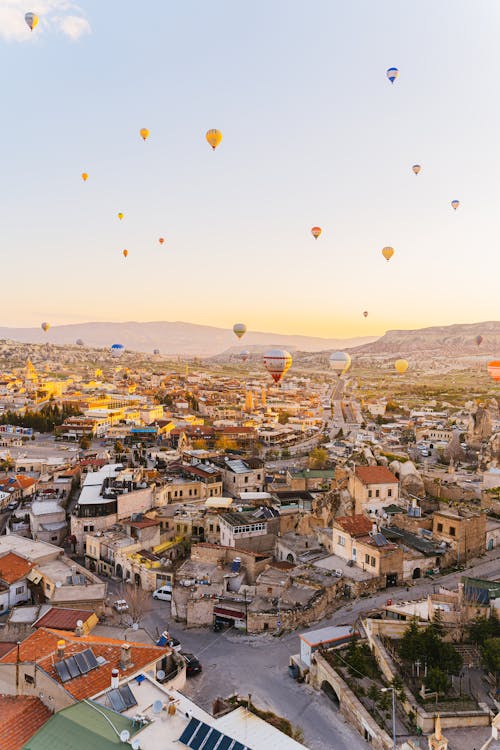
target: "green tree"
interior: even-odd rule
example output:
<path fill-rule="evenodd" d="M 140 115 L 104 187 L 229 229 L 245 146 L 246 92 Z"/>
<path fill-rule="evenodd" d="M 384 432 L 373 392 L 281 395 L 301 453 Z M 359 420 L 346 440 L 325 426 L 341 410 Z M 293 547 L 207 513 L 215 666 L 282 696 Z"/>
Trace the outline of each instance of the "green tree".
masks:
<path fill-rule="evenodd" d="M 372 683 L 369 688 L 367 694 L 368 697 L 372 702 L 373 709 L 378 702 L 380 697 L 380 692 L 376 684 L 377 683 Z"/>
<path fill-rule="evenodd" d="M 482 656 L 485 665 L 490 672 L 495 675 L 497 685 L 498 685 L 500 676 L 500 638 L 488 638 L 485 642 L 482 648 Z"/>
<path fill-rule="evenodd" d="M 87 450 L 89 449 L 91 445 L 91 441 L 87 435 L 83 435 L 81 439 L 79 444 L 81 449 L 83 450 Z"/>
<path fill-rule="evenodd" d="M 328 453 L 326 449 L 318 447 L 312 449 L 311 453 L 309 455 L 309 467 L 313 469 L 318 469 L 320 470 L 325 468 L 327 464 L 328 460 Z"/>
<path fill-rule="evenodd" d="M 120 454 L 124 452 L 124 445 L 118 440 L 116 440 L 114 444 L 114 450 L 116 454 Z"/>
<path fill-rule="evenodd" d="M 290 414 L 286 411 L 281 411 L 278 416 L 278 422 L 283 425 L 287 424 L 289 420 L 290 416 Z"/>
<path fill-rule="evenodd" d="M 449 680 L 447 674 L 438 667 L 432 667 L 428 672 L 424 680 L 424 684 L 429 691 L 437 693 L 438 696 L 446 693 L 449 687 Z"/>

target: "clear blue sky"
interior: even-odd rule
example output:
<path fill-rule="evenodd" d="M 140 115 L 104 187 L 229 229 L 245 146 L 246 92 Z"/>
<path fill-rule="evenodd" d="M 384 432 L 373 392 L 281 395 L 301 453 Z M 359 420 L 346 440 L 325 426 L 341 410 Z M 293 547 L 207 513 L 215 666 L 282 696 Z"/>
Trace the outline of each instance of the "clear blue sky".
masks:
<path fill-rule="evenodd" d="M 264 0 L 174 1 L 84 0 L 71 14 L 86 20 L 65 26 L 63 0 L 27 3 L 3 0 L 0 17 L 3 116 L 0 218 L 3 274 L 1 326 L 98 320 L 181 320 L 227 326 L 241 320 L 251 329 L 335 336 L 381 333 L 387 329 L 498 318 L 500 159 L 499 37 L 500 5 L 497 0 L 420 0 L 416 3 L 381 0 Z M 214 154 L 204 140 L 207 128 L 220 128 L 225 138 Z M 40 11 L 40 26 L 30 35 L 21 19 L 26 10 Z M 400 78 L 392 87 L 384 75 L 389 66 L 399 67 Z M 379 252 L 389 244 L 397 251 L 388 265 Z M 314 242 L 309 227 L 323 226 L 323 237 Z M 142 126 L 152 131 L 146 144 L 137 133 Z M 423 165 L 418 178 L 410 170 L 414 162 Z M 449 206 L 454 197 L 462 202 L 456 213 Z M 79 178 L 82 171 L 90 173 L 86 184 Z"/>

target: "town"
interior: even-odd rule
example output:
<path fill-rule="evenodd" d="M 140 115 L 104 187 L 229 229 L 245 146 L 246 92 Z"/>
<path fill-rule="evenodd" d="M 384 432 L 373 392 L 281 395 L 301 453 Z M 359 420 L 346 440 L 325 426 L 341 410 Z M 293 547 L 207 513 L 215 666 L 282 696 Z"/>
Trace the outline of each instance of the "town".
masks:
<path fill-rule="evenodd" d="M 109 721 L 135 750 L 183 743 L 188 747 L 226 747 L 357 748 L 435 750 L 490 747 L 500 729 L 500 416 L 494 383 L 465 358 L 460 369 L 424 364 L 402 376 L 366 355 L 349 371 L 335 366 L 340 354 L 319 354 L 295 353 L 293 370 L 275 386 L 256 353 L 202 361 L 120 352 L 5 342 L 0 346 L 0 507 L 0 708 L 14 749 L 38 750 L 55 734 L 69 732 L 98 747 L 110 748 Z"/>

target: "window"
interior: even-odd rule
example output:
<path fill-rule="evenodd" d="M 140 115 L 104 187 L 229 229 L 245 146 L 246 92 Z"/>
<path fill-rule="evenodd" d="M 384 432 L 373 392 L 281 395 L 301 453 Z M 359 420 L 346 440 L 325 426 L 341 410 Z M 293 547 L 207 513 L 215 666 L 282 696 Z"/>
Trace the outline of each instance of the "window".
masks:
<path fill-rule="evenodd" d="M 24 585 L 17 587 L 15 591 L 16 595 L 20 595 L 20 594 L 24 593 Z"/>
<path fill-rule="evenodd" d="M 345 546 L 345 537 L 338 535 L 338 544 L 341 546 Z"/>
<path fill-rule="evenodd" d="M 370 556 L 369 554 L 365 554 L 365 563 L 368 564 L 369 564 L 370 560 Z"/>
<path fill-rule="evenodd" d="M 378 498 L 380 495 L 380 490 L 377 489 L 375 493 L 376 497 Z"/>
<path fill-rule="evenodd" d="M 268 594 L 272 594 L 272 587 L 267 587 L 267 592 Z"/>
<path fill-rule="evenodd" d="M 244 479 L 245 483 L 248 483 L 248 475 L 247 477 L 246 475 Z"/>
<path fill-rule="evenodd" d="M 192 496 L 192 489 L 189 489 L 189 496 Z"/>
<path fill-rule="evenodd" d="M 456 531 L 455 527 L 451 526 L 450 525 L 449 532 L 450 536 L 454 536 L 456 535 Z"/>
<path fill-rule="evenodd" d="M 368 498 L 372 498 L 372 490 L 368 490 Z"/>
<path fill-rule="evenodd" d="M 211 524 L 210 522 L 209 527 L 210 532 L 213 532 L 214 528 L 214 526 L 212 522 Z"/>
<path fill-rule="evenodd" d="M 438 532 L 442 532 L 443 530 L 443 525 L 442 523 L 438 523 L 437 526 L 437 530 Z"/>
<path fill-rule="evenodd" d="M 261 481 L 259 480 L 261 480 L 261 476 L 259 473 L 257 476 L 257 480 Z"/>
<path fill-rule="evenodd" d="M 392 497 L 392 489 L 388 489 L 387 495 L 388 497 Z"/>
<path fill-rule="evenodd" d="M 24 679 L 27 684 L 32 685 L 33 685 L 35 681 L 33 676 L 25 673 L 24 675 Z"/>
<path fill-rule="evenodd" d="M 376 562 L 375 557 L 372 556 L 370 560 L 370 563 L 372 567 L 374 567 L 376 566 Z"/>

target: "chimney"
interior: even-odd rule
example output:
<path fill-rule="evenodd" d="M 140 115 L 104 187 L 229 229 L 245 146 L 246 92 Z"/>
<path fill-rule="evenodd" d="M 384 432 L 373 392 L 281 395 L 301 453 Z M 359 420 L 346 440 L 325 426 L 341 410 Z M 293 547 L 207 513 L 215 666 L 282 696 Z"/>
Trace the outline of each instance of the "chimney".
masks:
<path fill-rule="evenodd" d="M 111 674 L 111 689 L 117 689 L 119 686 L 119 670 L 115 668 L 113 668 Z"/>
<path fill-rule="evenodd" d="M 130 644 L 124 642 L 121 647 L 120 668 L 123 670 L 127 670 L 132 666 Z"/>
<path fill-rule="evenodd" d="M 57 645 L 57 655 L 59 659 L 64 659 L 65 655 L 65 645 L 66 645 L 64 640 L 58 640 Z"/>

